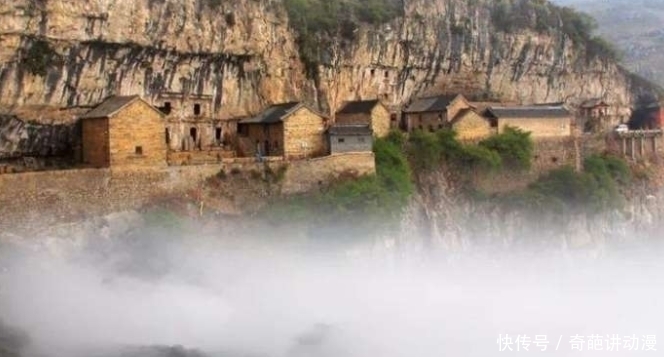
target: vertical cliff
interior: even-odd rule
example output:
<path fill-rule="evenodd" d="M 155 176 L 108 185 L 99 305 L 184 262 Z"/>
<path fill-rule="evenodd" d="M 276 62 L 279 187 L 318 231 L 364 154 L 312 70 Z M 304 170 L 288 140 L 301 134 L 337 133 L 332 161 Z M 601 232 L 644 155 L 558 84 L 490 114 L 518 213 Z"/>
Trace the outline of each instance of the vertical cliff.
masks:
<path fill-rule="evenodd" d="M 282 0 L 240 0 L 231 2 L 208 0 L 141 0 L 131 1 L 18 0 L 0 3 L 0 105 L 7 107 L 45 104 L 58 107 L 93 105 L 110 93 L 139 94 L 149 97 L 165 92 L 213 95 L 216 116 L 226 118 L 256 111 L 267 103 L 299 98 L 317 100 L 322 108 L 336 109 L 343 100 L 380 96 L 395 104 L 403 103 L 416 93 L 441 91 L 477 93 L 525 102 L 571 100 L 604 96 L 625 116 L 631 104 L 634 91 L 628 75 L 613 62 L 589 57 L 564 35 L 538 34 L 528 30 L 507 34 L 496 30 L 491 21 L 491 2 L 450 0 L 410 0 L 405 2 L 404 16 L 381 25 L 357 25 L 349 39 L 338 39 L 320 50 L 318 80 L 306 77 L 293 32 Z"/>

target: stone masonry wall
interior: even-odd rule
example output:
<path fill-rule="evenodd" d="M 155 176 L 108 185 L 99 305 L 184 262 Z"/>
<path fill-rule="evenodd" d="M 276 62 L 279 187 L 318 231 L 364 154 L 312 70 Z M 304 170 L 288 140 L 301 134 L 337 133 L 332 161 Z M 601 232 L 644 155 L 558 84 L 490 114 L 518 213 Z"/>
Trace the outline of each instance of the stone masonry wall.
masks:
<path fill-rule="evenodd" d="M 33 227 L 60 223 L 124 210 L 137 209 L 160 198 L 187 195 L 190 190 L 204 187 L 206 179 L 218 174 L 223 170 L 228 176 L 237 172 L 256 173 L 265 166 L 250 159 L 233 159 L 219 164 L 158 168 L 84 169 L 6 174 L 0 175 L 0 230 L 17 231 Z M 289 162 L 271 161 L 266 163 L 275 171 L 286 164 L 287 168 L 276 192 L 287 194 L 301 193 L 313 190 L 342 176 L 376 173 L 373 153 L 355 154 L 341 154 L 315 159 Z M 243 197 L 235 197 L 241 201 Z"/>
<path fill-rule="evenodd" d="M 162 116 L 143 101 L 137 100 L 110 119 L 109 125 L 111 165 L 146 166 L 165 166 L 167 148 L 165 140 L 162 134 L 165 130 L 165 125 Z M 142 152 L 137 152 L 139 146 Z"/>
<path fill-rule="evenodd" d="M 82 132 L 82 147 L 83 163 L 97 167 L 108 167 L 109 163 L 109 149 L 108 145 L 109 141 L 108 122 L 108 118 L 99 118 L 95 119 L 86 119 L 81 122 Z"/>
<path fill-rule="evenodd" d="M 534 138 L 555 137 L 561 137 L 570 136 L 572 132 L 571 129 L 572 118 L 570 116 L 566 118 L 500 118 L 498 121 L 498 127 L 499 133 L 502 133 L 505 127 L 509 126 L 521 129 L 524 131 L 534 133 L 530 136 Z"/>
<path fill-rule="evenodd" d="M 327 147 L 324 133 L 325 129 L 324 118 L 305 107 L 302 107 L 285 119 L 284 126 L 284 154 L 286 158 L 302 158 L 319 156 L 327 151 Z"/>

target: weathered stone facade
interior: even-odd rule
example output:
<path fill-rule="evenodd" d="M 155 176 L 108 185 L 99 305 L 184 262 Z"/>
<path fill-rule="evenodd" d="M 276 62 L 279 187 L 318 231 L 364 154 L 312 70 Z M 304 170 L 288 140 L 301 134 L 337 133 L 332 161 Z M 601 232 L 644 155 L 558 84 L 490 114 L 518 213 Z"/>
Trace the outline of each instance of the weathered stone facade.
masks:
<path fill-rule="evenodd" d="M 451 123 L 451 127 L 457 134 L 457 139 L 465 141 L 472 141 L 482 139 L 494 134 L 495 130 L 491 126 L 489 120 L 480 115 L 475 111 L 471 109 L 467 109 L 458 113 L 455 118 Z"/>
<path fill-rule="evenodd" d="M 404 110 L 401 128 L 406 131 L 422 130 L 431 132 L 445 128 L 462 110 L 472 108 L 471 104 L 461 95 L 442 95 L 433 97 L 419 98 L 412 103 Z"/>
<path fill-rule="evenodd" d="M 575 122 L 572 114 L 562 106 L 558 105 L 553 106 L 547 105 L 542 105 L 538 106 L 491 107 L 486 110 L 485 115 L 497 128 L 499 134 L 504 132 L 506 127 L 511 127 L 519 129 L 526 132 L 530 132 L 533 139 L 545 138 L 568 137 L 572 136 Z"/>
<path fill-rule="evenodd" d="M 142 166 L 166 166 L 166 156 L 167 152 L 166 141 L 163 135 L 165 128 L 162 113 L 138 97 L 111 97 L 90 112 L 82 116 L 82 149 L 84 162 L 97 167 Z"/>
<path fill-rule="evenodd" d="M 91 119 L 83 120 L 81 124 L 82 130 L 82 159 L 84 164 L 93 166 L 94 167 L 106 167 L 110 166 L 109 137 L 109 118 L 95 118 Z"/>
<path fill-rule="evenodd" d="M 498 119 L 498 133 L 503 133 L 506 127 L 513 127 L 531 133 L 531 137 L 535 138 L 556 137 L 565 137 L 571 136 L 572 132 L 571 130 L 572 120 L 571 116 L 566 118 L 506 118 Z"/>
<path fill-rule="evenodd" d="M 299 159 L 325 155 L 327 151 L 326 139 L 324 134 L 325 130 L 325 118 L 320 114 L 311 110 L 305 106 L 303 106 L 288 116 L 284 121 L 284 156 L 288 159 Z"/>
<path fill-rule="evenodd" d="M 335 119 L 335 123 L 343 125 L 368 125 L 375 136 L 380 138 L 387 136 L 391 128 L 391 113 L 387 107 L 381 102 L 377 100 L 371 101 L 362 101 L 348 102 L 340 111 L 336 113 Z"/>

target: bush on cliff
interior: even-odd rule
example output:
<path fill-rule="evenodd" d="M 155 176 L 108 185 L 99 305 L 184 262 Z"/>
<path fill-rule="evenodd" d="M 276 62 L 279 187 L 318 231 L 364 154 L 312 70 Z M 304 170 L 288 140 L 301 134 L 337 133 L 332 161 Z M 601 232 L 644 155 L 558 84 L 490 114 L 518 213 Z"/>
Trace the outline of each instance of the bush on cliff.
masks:
<path fill-rule="evenodd" d="M 365 235 L 366 233 L 380 231 L 381 228 L 391 227 L 398 222 L 398 217 L 414 189 L 411 177 L 411 170 L 407 159 L 403 151 L 404 139 L 402 134 L 394 132 L 384 139 L 376 139 L 374 146 L 376 161 L 376 175 L 343 180 L 331 185 L 319 193 L 302 195 L 279 200 L 270 204 L 260 215 L 274 222 L 300 223 L 322 229 L 316 231 L 319 235 L 327 228 L 333 227 L 344 228 L 349 232 Z M 331 235 L 338 231 L 331 230 Z"/>
<path fill-rule="evenodd" d="M 497 153 L 501 157 L 503 165 L 509 169 L 530 169 L 534 147 L 532 140 L 529 133 L 516 128 L 506 127 L 502 133 L 490 137 L 480 142 L 480 146 Z"/>
<path fill-rule="evenodd" d="M 591 59 L 597 57 L 602 58 L 619 59 L 619 54 L 609 43 L 598 37 L 592 36 L 598 24 L 591 16 L 577 11 L 572 8 L 557 6 L 546 0 L 496 0 L 491 9 L 491 18 L 493 26 L 499 31 L 511 33 L 527 30 L 536 31 L 537 33 L 553 35 L 557 33 L 561 33 L 568 37 L 576 45 L 585 46 L 587 55 Z"/>
<path fill-rule="evenodd" d="M 323 58 L 327 56 L 325 52 L 332 39 L 343 40 L 353 39 L 357 28 L 361 23 L 378 24 L 388 22 L 397 17 L 403 15 L 403 5 L 401 0 L 283 0 L 288 15 L 290 26 L 297 32 L 297 40 L 301 58 L 307 68 L 307 74 L 311 77 L 317 76 L 317 67 Z"/>
<path fill-rule="evenodd" d="M 530 185 L 526 190 L 510 194 L 502 198 L 510 207 L 535 212 L 587 212 L 596 213 L 621 207 L 624 198 L 619 190 L 631 181 L 630 170 L 624 161 L 616 157 L 608 156 L 593 155 L 585 159 L 582 172 L 577 172 L 571 167 L 567 166 L 549 172 Z"/>

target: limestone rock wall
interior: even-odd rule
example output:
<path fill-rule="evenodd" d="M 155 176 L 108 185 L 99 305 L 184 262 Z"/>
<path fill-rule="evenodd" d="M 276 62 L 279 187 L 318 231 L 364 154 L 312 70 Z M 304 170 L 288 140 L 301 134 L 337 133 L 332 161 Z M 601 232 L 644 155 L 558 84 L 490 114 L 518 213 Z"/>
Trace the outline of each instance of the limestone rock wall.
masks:
<path fill-rule="evenodd" d="M 633 82 L 631 77 L 615 63 L 588 58 L 583 50 L 575 48 L 568 38 L 530 33 L 502 34 L 491 28 L 488 0 L 405 0 L 406 16 L 380 26 L 359 26 L 352 41 L 336 40 L 320 50 L 320 76 L 316 79 L 307 78 L 282 0 L 247 0 L 225 1 L 197 0 L 15 0 L 0 2 L 0 110 L 7 111 L 44 105 L 60 108 L 94 105 L 110 94 L 140 94 L 156 104 L 163 103 L 163 95 L 190 95 L 209 99 L 211 116 L 220 120 L 256 113 L 268 104 L 298 99 L 314 102 L 323 112 L 334 113 L 346 100 L 379 98 L 396 107 L 415 95 L 445 92 L 459 92 L 503 98 L 524 103 L 568 100 L 572 102 L 594 97 L 604 97 L 619 116 L 627 117 L 635 95 L 644 84 Z M 32 57 L 47 58 L 48 65 L 39 74 L 39 59 L 36 67 Z M 51 123 L 51 118 L 32 115 L 27 111 L 27 119 Z"/>

